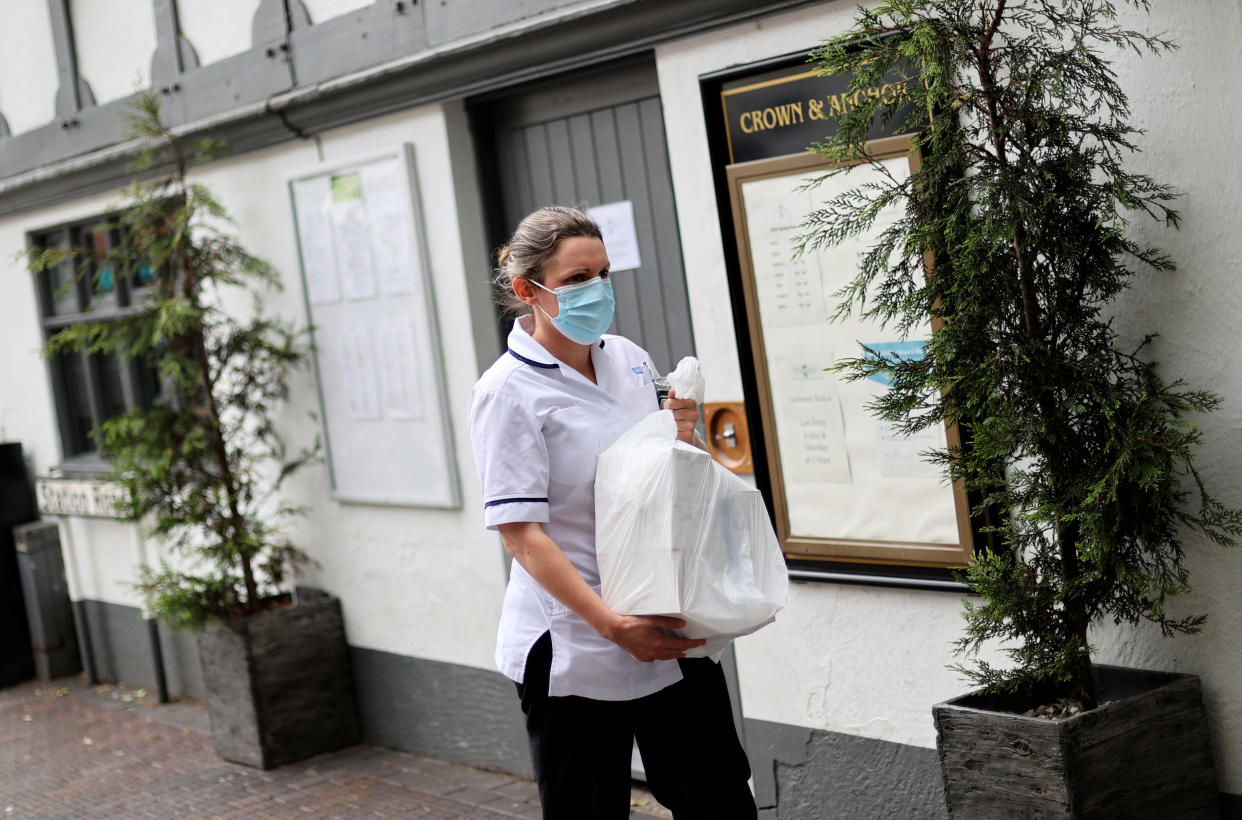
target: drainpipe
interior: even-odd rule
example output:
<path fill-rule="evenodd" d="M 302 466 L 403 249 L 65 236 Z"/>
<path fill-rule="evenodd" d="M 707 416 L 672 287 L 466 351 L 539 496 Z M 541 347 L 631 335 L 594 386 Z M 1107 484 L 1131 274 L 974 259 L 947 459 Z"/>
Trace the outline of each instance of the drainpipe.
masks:
<path fill-rule="evenodd" d="M 148 640 L 156 682 L 157 698 L 159 703 L 164 704 L 169 703 L 169 698 L 165 667 L 159 633 L 158 619 L 151 617 L 144 606 L 142 616 L 147 626 Z M 145 543 L 135 523 L 132 530 L 134 541 L 140 564 L 150 566 Z"/>
<path fill-rule="evenodd" d="M 72 530 L 72 521 L 64 516 L 50 516 L 58 524 L 65 561 L 67 582 L 70 588 L 70 595 L 82 664 L 87 683 L 92 686 L 97 685 L 99 681 L 90 632 L 90 625 L 81 583 L 79 577 L 79 567 Z"/>

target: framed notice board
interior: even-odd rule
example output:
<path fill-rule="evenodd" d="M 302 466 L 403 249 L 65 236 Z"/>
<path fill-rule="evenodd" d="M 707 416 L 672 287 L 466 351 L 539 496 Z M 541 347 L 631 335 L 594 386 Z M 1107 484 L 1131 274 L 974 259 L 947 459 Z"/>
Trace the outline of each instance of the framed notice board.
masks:
<path fill-rule="evenodd" d="M 869 402 L 888 386 L 877 380 L 848 382 L 828 369 L 839 359 L 857 357 L 861 344 L 903 356 L 919 356 L 932 331 L 930 322 L 906 339 L 858 316 L 830 322 L 837 308 L 835 293 L 855 277 L 861 252 L 871 244 L 867 237 L 794 258 L 794 242 L 809 211 L 837 193 L 858 186 L 880 172 L 869 164 L 858 165 L 811 190 L 800 190 L 804 182 L 821 175 L 828 166 L 820 155 L 803 153 L 728 165 L 726 171 L 769 466 L 775 524 L 783 549 L 789 558 L 944 568 L 967 563 L 973 549 L 967 497 L 962 487 L 948 484 L 939 467 L 925 462 L 920 453 L 959 442 L 956 428 L 933 428 L 913 437 L 900 436 L 866 409 Z M 873 155 L 892 175 L 902 179 L 917 167 L 908 136 L 877 139 L 869 144 Z M 872 232 L 897 216 L 882 212 Z"/>
<path fill-rule="evenodd" d="M 452 441 L 430 272 L 427 260 L 411 145 L 405 144 L 383 153 L 320 165 L 288 176 L 288 187 L 295 221 L 306 303 L 314 341 L 314 360 L 333 499 L 345 502 L 448 508 L 460 507 L 459 484 Z"/>

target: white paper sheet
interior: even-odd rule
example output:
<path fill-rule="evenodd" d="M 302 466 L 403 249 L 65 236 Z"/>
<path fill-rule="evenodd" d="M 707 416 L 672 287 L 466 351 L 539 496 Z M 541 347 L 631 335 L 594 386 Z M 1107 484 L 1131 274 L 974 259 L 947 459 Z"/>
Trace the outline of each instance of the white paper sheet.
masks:
<path fill-rule="evenodd" d="M 840 400 L 834 377 L 823 369 L 830 362 L 812 357 L 783 357 L 770 360 L 769 366 L 774 397 L 777 433 L 786 481 L 796 483 L 846 483 L 852 481 Z"/>
<path fill-rule="evenodd" d="M 370 323 L 353 322 L 342 326 L 340 334 L 340 357 L 347 394 L 350 419 L 358 420 L 377 420 L 381 418 L 381 413 L 377 385 L 376 361 L 372 343 Z"/>
<path fill-rule="evenodd" d="M 747 182 L 745 186 L 746 210 L 755 281 L 765 327 L 788 327 L 822 324 L 828 320 L 819 255 L 807 253 L 795 259 L 795 238 L 803 232 L 800 225 L 811 208 L 810 194 L 803 192 L 791 192 L 788 177 Z"/>
<path fill-rule="evenodd" d="M 943 427 L 925 429 L 909 436 L 900 434 L 892 424 L 877 419 L 875 426 L 878 453 L 881 461 L 881 475 L 890 478 L 935 478 L 941 475 L 942 468 L 926 459 L 923 454 L 930 450 L 944 450 L 947 445 Z M 867 348 L 883 354 L 895 355 L 900 358 L 914 360 L 922 358 L 925 346 L 922 341 L 902 341 L 864 342 Z M 884 374 L 875 374 L 866 381 L 872 396 L 878 397 L 890 387 L 890 379 Z"/>
<path fill-rule="evenodd" d="M 411 322 L 398 319 L 382 321 L 376 325 L 376 334 L 384 412 L 387 417 L 395 419 L 410 419 L 423 417 L 422 398 L 417 379 L 417 365 L 414 330 Z"/>
<path fill-rule="evenodd" d="M 308 299 L 313 304 L 325 304 L 339 301 L 341 297 L 340 283 L 336 267 L 335 253 L 330 222 L 331 200 L 329 185 L 327 178 L 320 177 L 299 181 L 294 188 L 296 218 Z"/>
<path fill-rule="evenodd" d="M 413 251 L 411 240 L 412 222 L 406 208 L 404 192 L 407 185 L 400 163 L 396 159 L 364 166 L 360 172 L 369 220 L 370 240 L 379 291 L 382 295 L 396 295 L 412 292 L 422 275 L 419 258 Z"/>
<path fill-rule="evenodd" d="M 613 272 L 641 268 L 641 261 L 632 202 L 626 200 L 597 206 L 588 210 L 589 214 L 599 226 Z"/>
<path fill-rule="evenodd" d="M 356 172 L 332 177 L 332 225 L 338 267 L 344 298 L 353 300 L 373 298 L 376 294 L 376 286 L 371 244 L 369 220 L 361 186 L 361 176 Z"/>

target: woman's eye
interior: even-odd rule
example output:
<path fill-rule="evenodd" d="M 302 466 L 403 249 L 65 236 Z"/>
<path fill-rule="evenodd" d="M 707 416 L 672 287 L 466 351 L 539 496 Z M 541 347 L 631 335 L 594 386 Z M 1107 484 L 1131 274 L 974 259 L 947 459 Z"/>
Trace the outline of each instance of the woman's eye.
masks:
<path fill-rule="evenodd" d="M 599 273 L 599 278 L 604 280 L 608 279 L 610 275 L 610 271 L 608 269 L 604 269 Z"/>

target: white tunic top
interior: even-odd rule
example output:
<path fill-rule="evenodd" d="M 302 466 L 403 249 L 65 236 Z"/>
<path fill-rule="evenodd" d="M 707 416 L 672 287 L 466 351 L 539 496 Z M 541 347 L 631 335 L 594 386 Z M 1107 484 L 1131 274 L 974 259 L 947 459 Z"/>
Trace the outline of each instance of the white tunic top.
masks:
<path fill-rule="evenodd" d="M 600 578 L 596 561 L 594 483 L 597 456 L 638 420 L 658 409 L 649 354 L 622 336 L 606 335 L 590 349 L 598 385 L 554 357 L 531 337 L 529 315 L 516 322 L 508 338 L 508 350 L 480 379 L 472 391 L 468 415 L 475 460 L 483 490 L 486 526 L 492 530 L 505 523 L 539 522 L 590 586 L 599 591 Z M 547 592 L 514 561 L 501 615 L 496 652 L 497 667 L 509 678 L 521 683 L 529 650 L 544 632 L 551 632 L 552 656 L 549 696 L 576 695 L 602 700 L 629 700 L 650 694 L 682 679 L 676 661 L 641 662 L 601 635 Z"/>

